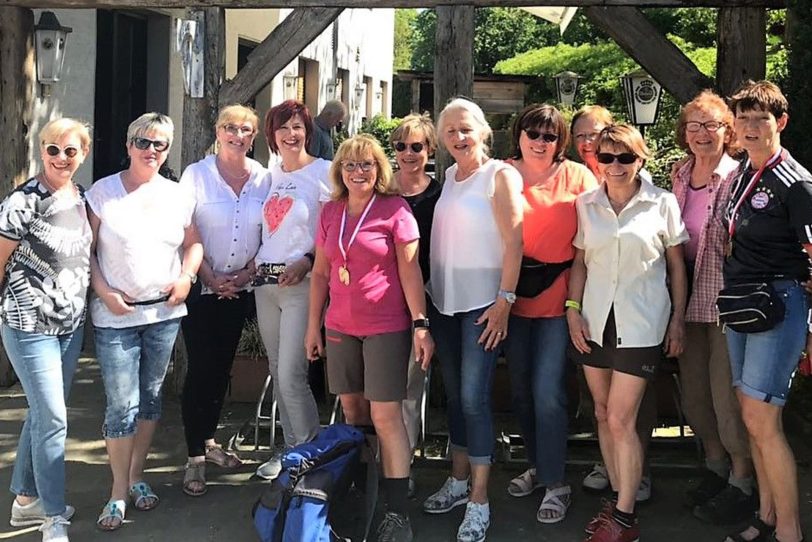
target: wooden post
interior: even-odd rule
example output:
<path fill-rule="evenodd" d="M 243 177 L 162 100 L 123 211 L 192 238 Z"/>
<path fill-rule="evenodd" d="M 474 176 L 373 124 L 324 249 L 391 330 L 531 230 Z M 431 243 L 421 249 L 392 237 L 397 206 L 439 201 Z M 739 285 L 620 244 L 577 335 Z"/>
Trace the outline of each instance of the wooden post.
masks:
<path fill-rule="evenodd" d="M 420 79 L 415 78 L 411 80 L 411 104 L 410 108 L 412 113 L 422 113 L 420 110 L 420 87 L 421 83 Z"/>
<path fill-rule="evenodd" d="M 756 8 L 721 8 L 718 13 L 717 26 L 717 72 L 716 87 L 723 96 L 730 96 L 742 82 L 748 79 L 759 80 L 764 79 L 766 72 L 766 9 Z"/>
<path fill-rule="evenodd" d="M 436 123 L 440 112 L 451 98 L 458 95 L 473 96 L 473 71 L 474 15 L 476 10 L 472 4 L 461 6 L 437 6 L 436 11 L 437 17 L 434 70 L 434 117 Z M 451 164 L 451 158 L 441 145 L 436 154 L 436 175 L 438 180 L 442 182 L 446 168 Z"/>

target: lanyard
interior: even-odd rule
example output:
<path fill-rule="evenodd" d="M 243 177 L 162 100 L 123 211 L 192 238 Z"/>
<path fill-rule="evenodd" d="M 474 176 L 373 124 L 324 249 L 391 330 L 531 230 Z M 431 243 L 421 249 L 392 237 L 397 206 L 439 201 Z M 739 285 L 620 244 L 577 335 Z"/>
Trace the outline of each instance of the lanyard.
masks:
<path fill-rule="evenodd" d="M 744 201 L 751 193 L 767 168 L 772 168 L 778 165 L 783 160 L 782 149 L 780 148 L 769 160 L 764 163 L 754 175 L 733 208 L 730 217 L 728 228 L 730 239 L 732 240 L 735 229 L 735 222 L 736 216 L 740 207 Z M 744 171 L 749 167 L 749 159 Z"/>
<path fill-rule="evenodd" d="M 343 239 L 347 217 L 347 205 L 345 204 L 339 231 L 338 246 L 340 251 L 345 262 L 347 262 L 347 253 L 354 241 L 358 233 L 376 198 L 376 194 L 373 194 L 372 198 L 371 198 L 359 219 L 354 231 L 349 240 L 346 249 L 343 245 Z"/>

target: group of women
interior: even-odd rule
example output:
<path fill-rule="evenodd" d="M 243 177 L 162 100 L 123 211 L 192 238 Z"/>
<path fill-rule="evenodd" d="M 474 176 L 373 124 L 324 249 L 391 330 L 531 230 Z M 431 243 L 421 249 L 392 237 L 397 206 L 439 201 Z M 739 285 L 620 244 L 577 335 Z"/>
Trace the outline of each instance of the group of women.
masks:
<path fill-rule="evenodd" d="M 451 475 L 423 503 L 423 511 L 436 515 L 466 505 L 457 542 L 485 541 L 491 518 L 488 489 L 495 440 L 489 395 L 499 352 L 507 354 L 514 406 L 526 444 L 529 469 L 511 481 L 507 492 L 519 498 L 544 488 L 536 519 L 545 524 L 564 520 L 573 498 L 565 473 L 567 434 L 567 359 L 581 367 L 591 396 L 603 462 L 583 482 L 588 487 L 610 486 L 612 493 L 585 528 L 587 542 L 632 542 L 641 536 L 634 506 L 651 482 L 644 477 L 645 443 L 652 430 L 649 384 L 664 356 L 679 357 L 687 417 L 705 446 L 707 474 L 687 497 L 696 517 L 713 522 L 743 521 L 758 506 L 758 515 L 726 541 L 801 541 L 794 462 L 780 422 L 794 368 L 806 342 L 808 254 L 812 246 L 812 177 L 779 144 L 787 119 L 787 102 L 775 84 L 747 82 L 732 98 L 731 105 L 707 90 L 684 107 L 677 124 L 677 141 L 688 155 L 672 168 L 673 194 L 654 185 L 642 165 L 652 156 L 641 134 L 595 105 L 577 112 L 570 127 L 554 106 L 533 104 L 520 113 L 513 128 L 514 157 L 505 161 L 489 157 L 490 128 L 482 110 L 468 99 L 455 98 L 441 111 L 436 132 L 428 116 L 408 115 L 390 137 L 399 170 L 394 173 L 378 141 L 362 134 L 343 142 L 331 163 L 307 154 L 314 127 L 307 107 L 291 99 L 269 110 L 264 133 L 279 162 L 269 171 L 248 156 L 260 127 L 255 111 L 239 105 L 223 108 L 216 123 L 216 153 L 188 167 L 177 184 L 158 175 L 172 142 L 172 121 L 152 112 L 134 120 L 127 134 L 129 169 L 98 181 L 86 192 L 71 180 L 91 146 L 87 127 L 68 118 L 50 122 L 39 134 L 43 171 L 9 195 L 0 208 L 0 258 L 3 262 L 2 340 L 30 402 L 13 474 L 12 525 L 42 524 L 43 540 L 68 541 L 66 527 L 75 510 L 64 502 L 65 404 L 82 341 L 86 291 L 92 286 L 91 315 L 107 401 L 103 427 L 113 478 L 110 497 L 97 522 L 101 530 L 120 528 L 129 507 L 150 511 L 160 500 L 144 477 L 144 463 L 161 411 L 160 390 L 178 330 L 182 327 L 189 359 L 181 406 L 188 451 L 182 490 L 191 497 L 206 494 L 206 462 L 233 469 L 242 461 L 214 440 L 235 351 L 245 319 L 256 309 L 281 419 L 285 449 L 310 440 L 319 429 L 318 411 L 308 383 L 308 361 L 326 356 L 329 388 L 340 397 L 347 423 L 373 427 L 379 441 L 386 509 L 376 535 L 381 542 L 413 540 L 407 502 L 424 375 L 436 350 L 447 398 L 451 457 Z M 766 283 L 784 311 L 770 329 L 748 332 L 718 327 L 717 295 L 725 287 L 756 282 Z M 441 187 L 426 171 L 426 163 L 439 142 L 454 160 Z M 281 469 L 278 454 L 260 467 L 256 474 L 273 479 Z M 572 137 L 583 166 L 565 158 Z"/>

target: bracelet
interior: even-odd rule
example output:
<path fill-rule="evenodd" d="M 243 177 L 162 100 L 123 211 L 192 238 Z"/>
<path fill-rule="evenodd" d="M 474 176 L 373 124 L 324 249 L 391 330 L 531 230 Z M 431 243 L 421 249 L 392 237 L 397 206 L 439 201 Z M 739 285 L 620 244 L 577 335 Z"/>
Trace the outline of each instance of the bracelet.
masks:
<path fill-rule="evenodd" d="M 565 308 L 572 308 L 581 313 L 582 307 L 581 303 L 575 300 L 569 299 L 568 298 L 565 302 Z"/>

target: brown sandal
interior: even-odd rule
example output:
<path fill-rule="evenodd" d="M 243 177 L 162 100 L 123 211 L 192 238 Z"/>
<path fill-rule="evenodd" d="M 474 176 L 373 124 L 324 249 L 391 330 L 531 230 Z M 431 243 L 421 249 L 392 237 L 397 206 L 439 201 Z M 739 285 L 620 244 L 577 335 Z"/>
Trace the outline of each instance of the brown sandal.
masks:
<path fill-rule="evenodd" d="M 242 462 L 238 456 L 232 452 L 224 450 L 221 445 L 217 444 L 215 445 L 207 446 L 205 449 L 205 461 L 216 465 L 223 468 L 233 469 L 242 466 Z"/>
<path fill-rule="evenodd" d="M 204 495 L 207 491 L 205 472 L 205 462 L 197 463 L 186 463 L 183 483 L 183 492 L 190 496 L 196 497 Z M 202 487 L 201 487 L 197 484 L 202 484 Z"/>

